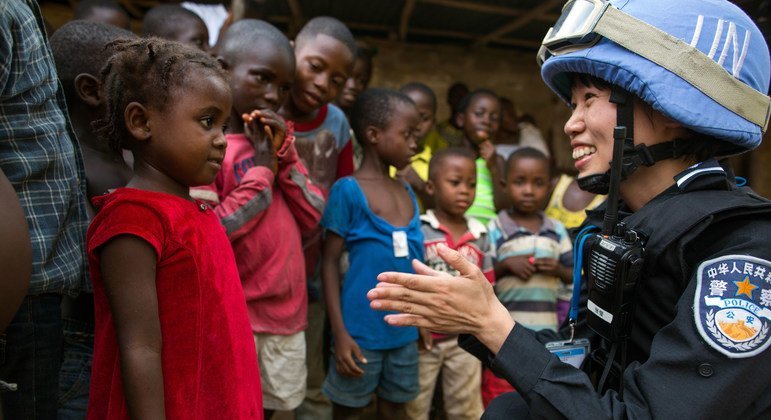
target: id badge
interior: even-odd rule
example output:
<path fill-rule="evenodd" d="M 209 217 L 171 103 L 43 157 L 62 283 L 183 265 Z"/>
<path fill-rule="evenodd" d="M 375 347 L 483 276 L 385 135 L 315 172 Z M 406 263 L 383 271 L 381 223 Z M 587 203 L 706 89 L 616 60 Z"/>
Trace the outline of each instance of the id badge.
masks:
<path fill-rule="evenodd" d="M 407 235 L 405 231 L 395 231 L 392 233 L 394 256 L 397 258 L 408 257 L 409 253 Z"/>
<path fill-rule="evenodd" d="M 590 349 L 590 344 L 588 339 L 584 338 L 576 339 L 572 342 L 568 341 L 557 341 L 546 343 L 545 348 L 557 356 L 561 361 L 580 369 L 581 365 L 588 354 Z"/>

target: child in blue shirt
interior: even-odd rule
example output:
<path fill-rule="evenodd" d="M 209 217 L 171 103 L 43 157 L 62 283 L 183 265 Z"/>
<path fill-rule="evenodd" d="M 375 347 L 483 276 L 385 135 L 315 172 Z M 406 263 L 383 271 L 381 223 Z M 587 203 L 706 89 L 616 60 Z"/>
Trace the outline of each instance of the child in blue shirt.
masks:
<path fill-rule="evenodd" d="M 338 180 L 332 188 L 321 224 L 325 229 L 322 263 L 322 277 L 328 313 L 334 340 L 334 346 L 330 369 L 322 389 L 332 402 L 334 418 L 355 418 L 371 400 L 371 393 L 378 391 L 378 418 L 404 418 L 405 403 L 415 398 L 418 392 L 418 353 L 416 343 L 418 335 L 416 328 L 393 327 L 385 323 L 382 313 L 370 309 L 366 293 L 376 285 L 378 274 L 385 271 L 412 271 L 411 259 L 423 259 L 423 238 L 415 195 L 409 185 L 389 177 L 389 165 L 401 169 L 408 166 L 417 149 L 416 134 L 419 117 L 416 106 L 410 98 L 400 92 L 383 89 L 371 89 L 360 94 L 351 112 L 351 122 L 356 138 L 361 141 L 363 156 L 360 168 L 351 176 Z M 350 266 L 340 288 L 340 256 L 344 248 L 348 251 Z"/>

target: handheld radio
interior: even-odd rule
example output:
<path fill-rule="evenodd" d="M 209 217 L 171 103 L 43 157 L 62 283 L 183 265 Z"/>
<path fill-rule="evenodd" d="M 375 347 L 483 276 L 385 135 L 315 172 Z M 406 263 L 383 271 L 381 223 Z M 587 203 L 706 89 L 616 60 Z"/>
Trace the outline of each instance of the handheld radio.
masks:
<path fill-rule="evenodd" d="M 627 135 L 627 127 L 619 126 L 614 129 L 614 147 L 606 211 L 603 222 L 602 232 L 587 238 L 585 252 L 587 263 L 585 267 L 588 283 L 588 306 L 587 323 L 589 327 L 601 336 L 612 343 L 626 339 L 629 335 L 634 304 L 633 294 L 640 277 L 643 261 L 643 238 L 635 231 L 628 228 L 624 222 L 618 223 L 618 192 L 621 179 L 622 156 L 624 147 L 633 146 L 633 141 Z"/>

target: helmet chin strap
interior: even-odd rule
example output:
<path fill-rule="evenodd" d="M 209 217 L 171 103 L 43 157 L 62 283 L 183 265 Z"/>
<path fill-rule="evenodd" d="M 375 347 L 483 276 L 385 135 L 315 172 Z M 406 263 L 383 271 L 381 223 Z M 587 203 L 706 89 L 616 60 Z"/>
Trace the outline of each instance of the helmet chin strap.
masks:
<path fill-rule="evenodd" d="M 616 126 L 626 127 L 627 135 L 623 143 L 622 159 L 620 180 L 626 180 L 640 165 L 650 167 L 659 161 L 681 157 L 684 153 L 683 145 L 694 140 L 678 139 L 649 146 L 642 144 L 635 145 L 633 129 L 634 117 L 633 96 L 619 87 L 613 86 L 611 92 L 610 102 L 617 104 L 617 121 Z M 611 186 L 611 169 L 602 174 L 588 175 L 577 179 L 578 186 L 583 190 L 591 193 L 604 195 L 609 194 Z"/>
<path fill-rule="evenodd" d="M 689 139 L 674 139 L 674 140 L 649 146 L 643 144 L 635 145 L 629 153 L 625 144 L 622 161 L 621 181 L 627 179 L 635 170 L 641 166 L 645 166 L 649 167 L 660 161 L 680 157 L 684 155 L 683 150 L 683 145 L 694 140 Z M 583 190 L 591 193 L 604 195 L 609 193 L 611 172 L 609 169 L 606 173 L 600 174 L 588 175 L 577 179 L 578 186 Z"/>

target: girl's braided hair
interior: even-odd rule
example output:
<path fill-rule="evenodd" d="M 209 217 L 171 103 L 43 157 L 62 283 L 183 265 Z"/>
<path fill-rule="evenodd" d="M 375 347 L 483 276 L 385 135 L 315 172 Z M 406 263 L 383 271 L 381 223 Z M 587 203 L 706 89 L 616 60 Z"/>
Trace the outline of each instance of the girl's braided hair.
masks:
<path fill-rule="evenodd" d="M 124 112 L 129 103 L 136 102 L 155 109 L 160 109 L 165 106 L 171 95 L 173 89 L 183 86 L 187 75 L 192 66 L 199 66 L 226 79 L 226 74 L 215 58 L 201 51 L 177 42 L 150 37 L 152 38 L 122 39 L 109 43 L 106 47 L 114 52 L 100 72 L 101 89 L 106 98 L 106 111 L 103 119 L 92 122 L 92 127 L 101 140 L 107 142 L 112 150 L 119 152 L 124 148 L 129 148 L 131 136 L 126 127 Z"/>

